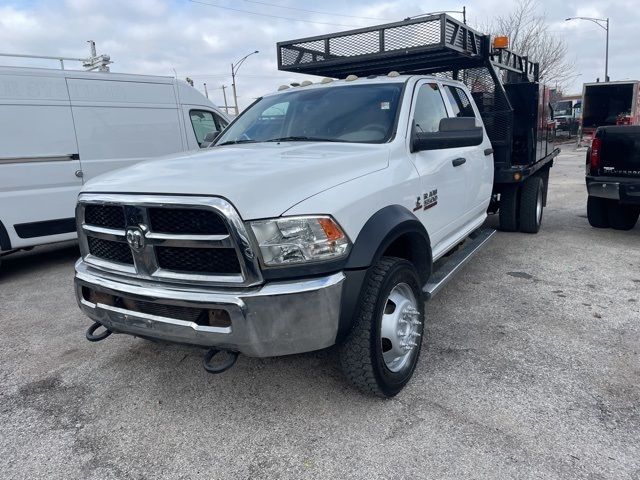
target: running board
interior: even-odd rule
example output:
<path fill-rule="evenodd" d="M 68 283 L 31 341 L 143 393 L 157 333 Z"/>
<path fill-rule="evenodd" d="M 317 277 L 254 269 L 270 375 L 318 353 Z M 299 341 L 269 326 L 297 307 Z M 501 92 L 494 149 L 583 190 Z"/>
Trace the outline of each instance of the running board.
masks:
<path fill-rule="evenodd" d="M 455 275 L 490 239 L 497 231 L 492 228 L 479 228 L 470 234 L 465 242 L 459 250 L 452 254 L 440 268 L 431 275 L 428 282 L 424 285 L 423 290 L 425 300 L 429 300 L 439 292 Z"/>

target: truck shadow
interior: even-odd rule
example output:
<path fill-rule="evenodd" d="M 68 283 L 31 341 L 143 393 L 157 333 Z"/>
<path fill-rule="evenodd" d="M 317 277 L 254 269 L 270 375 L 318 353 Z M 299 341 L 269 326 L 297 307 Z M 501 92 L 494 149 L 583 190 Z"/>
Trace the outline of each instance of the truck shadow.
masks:
<path fill-rule="evenodd" d="M 33 275 L 52 268 L 67 267 L 73 267 L 74 262 L 80 255 L 77 243 L 76 241 L 68 241 L 34 248 L 28 251 L 20 251 L 6 256 L 0 257 L 0 285 L 5 282 L 24 276 Z"/>
<path fill-rule="evenodd" d="M 104 344 L 112 342 L 118 344 L 99 367 L 104 382 L 112 384 L 110 388 L 118 389 L 118 383 L 129 384 L 135 380 L 135 384 L 146 385 L 142 390 L 152 390 L 164 406 L 187 401 L 194 405 L 207 405 L 213 408 L 230 402 L 253 405 L 258 409 L 266 402 L 272 405 L 280 403 L 278 399 L 293 395 L 295 398 L 320 401 L 330 392 L 341 392 L 340 398 L 363 396 L 357 390 L 349 385 L 342 375 L 339 363 L 337 348 L 333 347 L 319 351 L 282 357 L 256 358 L 241 355 L 235 365 L 224 373 L 215 375 L 206 372 L 203 367 L 203 357 L 207 350 L 188 347 L 161 344 L 121 335 L 112 335 Z M 189 391 L 189 400 L 185 399 L 184 391 Z M 121 373 L 111 377 L 114 372 Z"/>

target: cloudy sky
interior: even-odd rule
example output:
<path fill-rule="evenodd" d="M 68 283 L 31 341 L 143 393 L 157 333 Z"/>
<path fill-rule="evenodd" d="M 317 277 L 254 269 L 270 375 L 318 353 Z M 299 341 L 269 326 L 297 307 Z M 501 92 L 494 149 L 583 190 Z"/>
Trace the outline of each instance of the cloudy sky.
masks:
<path fill-rule="evenodd" d="M 406 0 L 325 0 L 321 2 L 299 2 L 288 0 L 0 0 L 0 52 L 82 57 L 87 54 L 86 40 L 96 40 L 98 52 L 112 55 L 112 71 L 134 73 L 190 76 L 201 91 L 206 81 L 212 100 L 219 105 L 223 103 L 221 85 L 231 85 L 230 63 L 255 50 L 261 51 L 247 60 L 240 70 L 237 81 L 240 106 L 245 106 L 262 93 L 274 90 L 278 85 L 306 78 L 277 71 L 275 42 L 397 20 L 429 11 L 458 10 L 466 4 L 469 24 L 482 24 L 493 14 L 512 2 L 503 0 L 433 0 L 429 2 Z M 545 14 L 554 33 L 565 38 L 569 48 L 569 57 L 576 73 L 567 90 L 580 92 L 582 83 L 604 77 L 605 32 L 592 23 L 582 21 L 564 22 L 569 16 L 611 17 L 611 28 L 609 74 L 613 81 L 640 77 L 640 58 L 636 38 L 640 22 L 640 0 L 539 0 L 540 12 Z M 0 64 L 49 66 L 56 67 L 56 62 L 0 59 Z"/>

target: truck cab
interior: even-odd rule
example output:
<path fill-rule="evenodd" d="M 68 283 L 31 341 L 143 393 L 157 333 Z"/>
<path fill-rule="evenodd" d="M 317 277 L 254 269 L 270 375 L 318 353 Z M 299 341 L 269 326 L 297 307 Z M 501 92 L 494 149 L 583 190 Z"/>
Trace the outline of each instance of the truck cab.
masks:
<path fill-rule="evenodd" d="M 476 86 L 475 91 L 464 81 L 420 72 L 401 74 L 379 63 L 373 73 L 368 63 L 346 58 L 328 60 L 358 73 L 343 75 L 336 69 L 328 76 L 262 96 L 233 121 L 210 149 L 191 156 L 181 155 L 141 164 L 107 175 L 85 185 L 79 197 L 76 216 L 82 256 L 76 264 L 75 289 L 80 308 L 95 322 L 86 333 L 90 341 L 101 341 L 114 332 L 208 348 L 203 366 L 215 374 L 231 367 L 239 354 L 261 357 L 308 352 L 336 345 L 345 376 L 362 391 L 385 397 L 395 396 L 408 383 L 418 362 L 424 331 L 424 305 L 491 237 L 495 231 L 481 227 L 497 198 L 496 175 L 507 185 L 519 208 L 510 212 L 516 225 L 535 232 L 540 226 L 548 170 L 554 153 L 536 133 L 539 85 L 534 82 L 517 89 L 521 105 L 529 109 L 533 127 L 517 133 L 497 127 L 514 112 L 493 107 L 496 97 L 510 105 L 486 50 L 472 58 L 475 70 L 481 61 L 492 91 L 477 89 L 477 77 L 460 76 Z M 466 35 L 474 32 L 449 17 L 440 15 L 379 27 L 384 30 L 426 24 L 438 28 L 447 20 Z M 299 45 L 299 57 L 287 56 L 279 45 L 281 59 L 305 58 L 310 49 Z M 393 57 L 378 57 L 406 61 L 406 50 L 399 45 Z M 313 67 L 325 68 L 326 52 Z M 530 65 L 525 62 L 519 75 L 528 75 Z M 455 39 L 441 46 L 447 53 Z M 434 47 L 426 46 L 424 53 L 432 56 Z M 508 153 L 513 145 L 518 163 Z M 454 51 L 455 55 L 468 59 L 467 53 Z M 414 64 L 424 66 L 429 55 Z M 313 39 L 313 45 L 332 45 Z"/>

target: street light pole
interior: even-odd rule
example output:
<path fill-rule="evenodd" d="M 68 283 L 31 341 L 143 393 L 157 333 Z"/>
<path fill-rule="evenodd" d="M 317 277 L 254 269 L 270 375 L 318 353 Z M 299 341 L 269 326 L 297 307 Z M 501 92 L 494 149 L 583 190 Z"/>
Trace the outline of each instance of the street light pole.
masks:
<path fill-rule="evenodd" d="M 590 21 L 595 24 L 602 28 L 606 31 L 606 40 L 605 63 L 605 76 L 604 78 L 605 82 L 609 82 L 608 69 L 609 43 L 609 27 L 610 21 L 609 17 L 605 18 L 585 17 L 570 17 L 565 19 L 565 21 L 578 20 L 583 20 Z"/>
<path fill-rule="evenodd" d="M 232 87 L 234 99 L 235 111 L 236 117 L 239 113 L 239 109 L 238 106 L 236 85 L 235 76 L 241 65 L 249 56 L 259 53 L 259 51 L 255 51 L 250 53 L 246 55 L 242 58 L 236 62 L 231 64 L 232 80 Z"/>
<path fill-rule="evenodd" d="M 609 45 L 609 17 L 607 17 L 606 22 L 606 45 L 605 66 L 605 81 L 608 82 L 609 80 L 608 71 L 608 67 Z"/>

